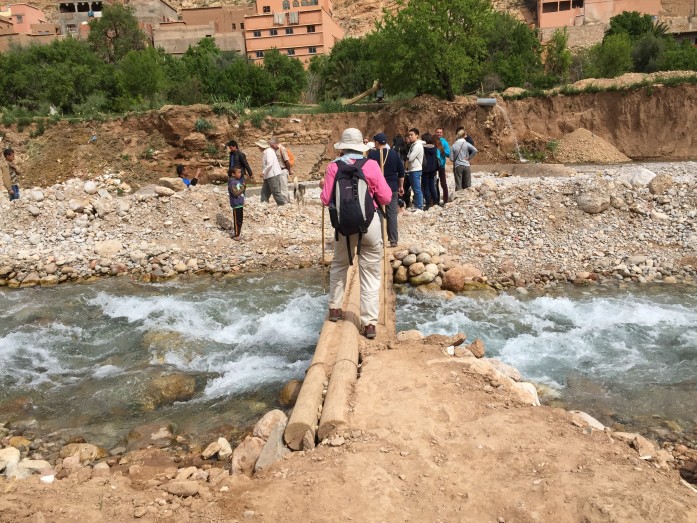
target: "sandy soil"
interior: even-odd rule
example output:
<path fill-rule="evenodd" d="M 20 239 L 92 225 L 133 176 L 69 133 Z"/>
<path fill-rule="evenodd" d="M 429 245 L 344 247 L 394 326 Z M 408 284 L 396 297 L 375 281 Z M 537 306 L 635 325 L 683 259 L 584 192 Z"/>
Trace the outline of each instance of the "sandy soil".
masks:
<path fill-rule="evenodd" d="M 438 336 L 396 344 L 383 339 L 363 347 L 363 364 L 355 392 L 350 429 L 344 434 L 345 442 L 337 447 L 323 445 L 312 451 L 293 454 L 252 479 L 236 476 L 211 489 L 203 488 L 195 498 L 179 498 L 166 494 L 153 478 L 129 479 L 117 472 L 108 477 L 91 478 L 86 471 L 45 486 L 35 477 L 13 483 L 0 479 L 0 522 L 33 521 L 131 521 L 137 514 L 142 521 L 212 522 L 253 521 L 473 521 L 527 522 L 616 521 L 685 522 L 697 520 L 697 494 L 681 483 L 677 473 L 639 459 L 639 453 L 607 433 L 577 426 L 566 411 L 544 407 L 533 407 L 519 403 L 498 381 L 472 372 L 464 359 L 445 356 Z M 139 463 L 154 476 L 175 465 L 164 451 L 145 453 Z"/>

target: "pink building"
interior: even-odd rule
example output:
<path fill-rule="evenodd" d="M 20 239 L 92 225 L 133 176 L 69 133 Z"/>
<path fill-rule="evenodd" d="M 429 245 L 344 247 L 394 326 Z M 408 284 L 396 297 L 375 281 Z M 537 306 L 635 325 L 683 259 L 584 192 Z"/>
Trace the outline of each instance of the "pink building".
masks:
<path fill-rule="evenodd" d="M 4 11 L 9 11 L 11 20 L 13 24 L 15 33 L 22 34 L 31 34 L 31 26 L 34 24 L 42 24 L 46 22 L 44 13 L 41 10 L 24 3 L 19 3 L 17 4 L 11 4 L 6 7 Z"/>
<path fill-rule="evenodd" d="M 307 64 L 313 56 L 320 54 L 328 54 L 335 42 L 343 38 L 344 33 L 333 18 L 331 0 L 256 0 L 256 14 L 246 16 L 244 30 L 247 56 L 257 62 L 263 61 L 264 53 L 270 49 L 276 48 L 282 53 L 299 59 Z"/>
<path fill-rule="evenodd" d="M 594 22 L 606 23 L 614 16 L 626 11 L 637 11 L 643 14 L 658 15 L 662 8 L 660 0 L 538 0 L 538 27 L 543 28 L 548 28 L 568 26 L 576 26 Z"/>

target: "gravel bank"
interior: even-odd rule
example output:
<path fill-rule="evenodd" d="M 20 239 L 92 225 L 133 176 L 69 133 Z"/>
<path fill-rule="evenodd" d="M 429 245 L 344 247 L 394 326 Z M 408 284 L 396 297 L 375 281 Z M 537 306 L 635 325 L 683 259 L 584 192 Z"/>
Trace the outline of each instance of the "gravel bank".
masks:
<path fill-rule="evenodd" d="M 446 246 L 452 261 L 471 264 L 481 269 L 491 285 L 521 287 L 553 284 L 560 281 L 591 281 L 607 278 L 642 282 L 693 283 L 697 273 L 697 162 L 565 167 L 544 176 L 550 166 L 539 166 L 540 176 L 508 176 L 509 169 L 474 173 L 474 188 L 456 193 L 453 203 L 422 213 L 400 213 L 400 245 L 436 241 Z M 319 265 L 321 254 L 321 212 L 318 189 L 308 187 L 305 205 L 260 204 L 258 196 L 249 196 L 243 229 L 244 242 L 232 242 L 224 228 L 229 221 L 230 211 L 224 187 L 207 185 L 180 192 L 160 187 L 147 187 L 134 194 L 121 195 L 120 181 L 107 174 L 90 183 L 75 179 L 44 189 L 25 189 L 21 200 L 1 205 L 0 215 L 7 226 L 0 236 L 0 285 L 22 287 L 88 280 L 99 276 L 128 275 L 150 282 L 186 274 L 208 273 L 222 275 Z M 332 231 L 327 218 L 325 225 L 328 258 L 331 252 Z"/>

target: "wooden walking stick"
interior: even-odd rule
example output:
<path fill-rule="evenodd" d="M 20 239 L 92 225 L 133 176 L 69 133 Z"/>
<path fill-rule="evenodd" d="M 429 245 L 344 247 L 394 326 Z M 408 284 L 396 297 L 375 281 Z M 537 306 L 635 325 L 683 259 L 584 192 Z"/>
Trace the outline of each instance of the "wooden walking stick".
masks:
<path fill-rule="evenodd" d="M 326 284 L 325 261 L 325 207 L 322 203 L 322 213 L 321 226 L 322 232 L 321 236 L 322 240 L 321 255 L 322 272 L 323 288 L 323 292 L 326 292 Z"/>
<path fill-rule="evenodd" d="M 386 246 L 387 236 L 387 229 L 386 206 L 382 206 L 383 214 L 382 227 L 383 249 L 383 271 L 382 275 L 383 295 L 383 325 L 387 325 L 387 279 L 385 275 L 387 271 L 387 250 Z"/>

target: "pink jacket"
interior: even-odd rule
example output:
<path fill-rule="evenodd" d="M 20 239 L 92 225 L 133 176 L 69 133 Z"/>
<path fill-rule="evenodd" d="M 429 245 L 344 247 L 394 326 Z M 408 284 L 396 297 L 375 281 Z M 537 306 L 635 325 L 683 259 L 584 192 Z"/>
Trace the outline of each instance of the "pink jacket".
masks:
<path fill-rule="evenodd" d="M 377 162 L 373 160 L 368 160 L 363 166 L 362 170 L 371 193 L 380 205 L 385 205 L 389 204 L 392 198 L 392 191 L 385 179 Z M 325 183 L 320 197 L 323 204 L 328 207 L 334 187 L 334 182 L 338 167 L 335 162 L 331 162 L 326 168 L 325 177 Z M 356 160 L 350 160 L 352 163 Z"/>

